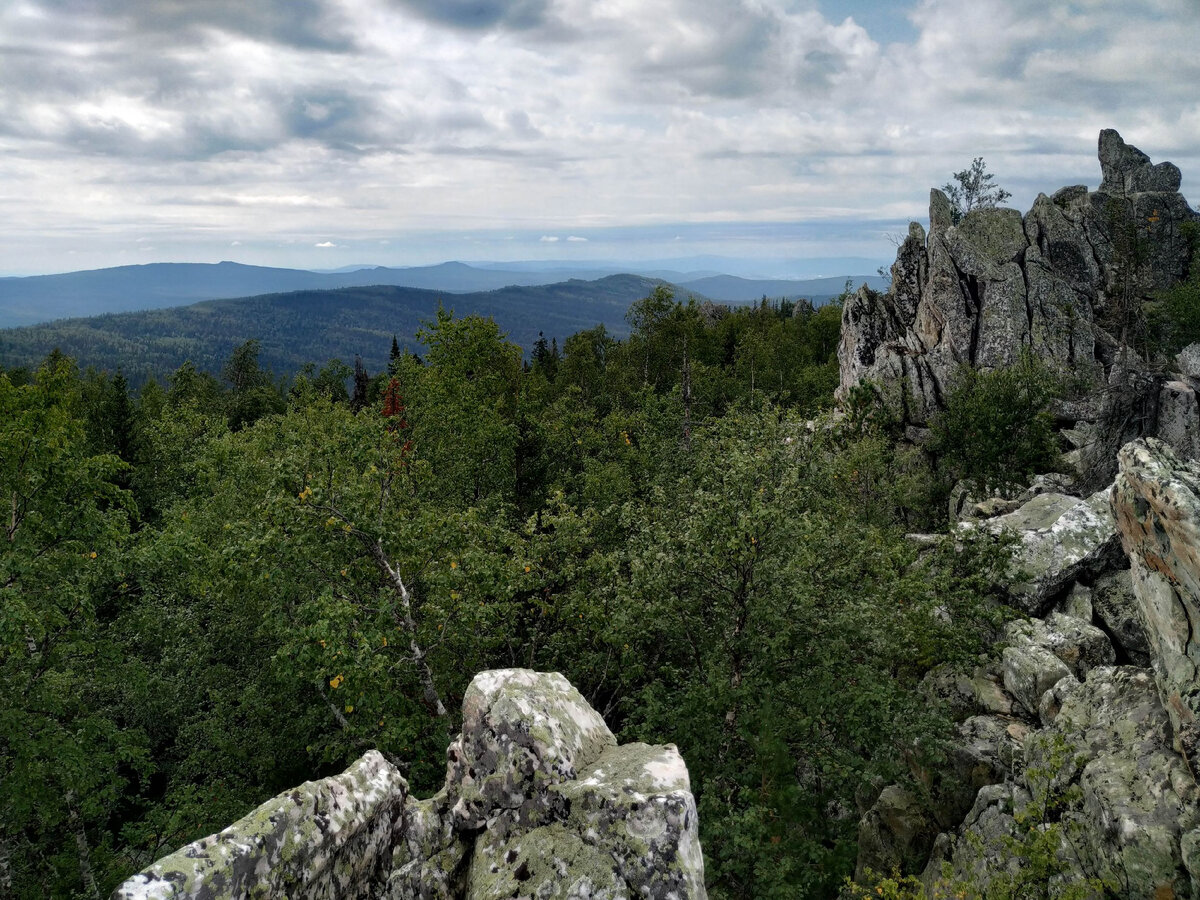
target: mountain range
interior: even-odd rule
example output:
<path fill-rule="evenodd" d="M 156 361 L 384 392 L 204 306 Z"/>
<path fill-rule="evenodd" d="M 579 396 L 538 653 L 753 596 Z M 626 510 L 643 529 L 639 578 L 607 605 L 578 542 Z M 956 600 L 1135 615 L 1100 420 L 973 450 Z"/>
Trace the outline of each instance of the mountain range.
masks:
<path fill-rule="evenodd" d="M 538 270 L 528 263 L 515 263 L 511 269 L 448 262 L 432 266 L 402 268 L 368 267 L 332 272 L 252 266 L 231 262 L 213 264 L 159 263 L 36 276 L 0 278 L 0 328 L 35 324 L 58 319 L 181 306 L 201 301 L 295 291 L 307 291 L 383 285 L 433 290 L 448 294 L 476 293 L 516 286 L 536 286 L 572 280 L 592 281 L 630 271 L 580 265 L 565 267 L 551 263 Z M 674 283 L 682 293 L 695 293 L 723 302 L 750 302 L 765 295 L 774 299 L 804 296 L 817 301 L 840 294 L 845 277 L 803 280 L 753 279 L 695 271 L 679 272 L 654 268 L 634 274 Z M 856 279 L 878 287 L 877 275 Z"/>
<path fill-rule="evenodd" d="M 624 317 L 629 306 L 662 282 L 633 275 L 617 275 L 591 281 L 573 280 L 549 285 L 508 287 L 492 291 L 450 295 L 440 291 L 384 285 L 286 292 L 246 298 L 207 301 L 186 306 L 63 320 L 47 324 L 0 330 L 0 365 L 34 366 L 56 347 L 81 364 L 114 372 L 119 367 L 134 385 L 151 376 L 161 378 L 189 360 L 199 369 L 218 373 L 233 348 L 251 338 L 260 340 L 260 363 L 280 375 L 290 375 L 309 362 L 320 364 L 334 357 L 350 363 L 358 355 L 372 372 L 385 367 L 393 336 L 416 352 L 423 352 L 415 337 L 422 324 L 434 318 L 440 304 L 460 316 L 471 314 L 493 317 L 513 342 L 530 349 L 541 333 L 560 342 L 572 333 L 602 324 L 617 336 L 628 332 Z"/>

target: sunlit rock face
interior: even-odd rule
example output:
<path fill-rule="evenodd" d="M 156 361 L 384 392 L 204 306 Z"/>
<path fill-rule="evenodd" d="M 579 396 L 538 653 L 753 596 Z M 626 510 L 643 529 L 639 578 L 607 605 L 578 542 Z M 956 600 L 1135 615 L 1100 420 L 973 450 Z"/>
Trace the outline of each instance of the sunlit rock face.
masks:
<path fill-rule="evenodd" d="M 463 731 L 448 749 L 447 781 L 441 792 L 425 801 L 412 798 L 400 773 L 377 752 L 369 752 L 342 775 L 307 784 L 279 795 L 224 831 L 183 848 L 123 883 L 113 900 L 217 900 L 248 897 L 483 900 L 518 897 L 689 900 L 706 897 L 697 816 L 686 765 L 674 746 L 618 745 L 603 719 L 560 674 L 507 668 L 478 674 L 464 696 Z"/>

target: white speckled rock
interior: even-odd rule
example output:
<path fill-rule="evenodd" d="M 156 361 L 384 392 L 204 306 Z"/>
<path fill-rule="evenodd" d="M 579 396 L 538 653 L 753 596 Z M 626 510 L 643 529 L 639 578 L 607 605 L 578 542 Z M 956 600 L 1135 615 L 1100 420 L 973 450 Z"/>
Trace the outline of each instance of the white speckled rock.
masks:
<path fill-rule="evenodd" d="M 218 834 L 195 841 L 128 880 L 113 893 L 113 900 L 219 900 L 249 897 L 334 900 L 375 897 L 382 888 L 390 863 L 393 826 L 398 822 L 407 792 L 406 780 L 378 752 L 370 751 L 343 773 L 284 792 Z"/>
<path fill-rule="evenodd" d="M 463 732 L 447 750 L 447 781 L 441 793 L 421 802 L 407 796 L 405 779 L 376 751 L 369 752 L 344 774 L 285 792 L 221 833 L 183 848 L 120 886 L 112 900 L 233 900 L 237 898 L 428 900 L 553 900 L 705 900 L 703 859 L 699 843 L 697 813 L 686 766 L 674 745 L 619 747 L 602 718 L 561 674 L 511 669 L 479 673 L 464 695 Z"/>
<path fill-rule="evenodd" d="M 1169 722 L 1149 671 L 1130 667 L 1102 666 L 1092 669 L 1082 683 L 1067 678 L 1053 688 L 1062 704 L 1051 726 L 1031 734 L 1025 742 L 1025 758 L 1011 782 L 982 789 L 957 834 L 940 836 L 923 878 L 931 896 L 945 896 L 942 863 L 948 863 L 951 879 L 972 879 L 974 890 L 982 892 L 999 873 L 1015 871 L 1018 859 L 1010 843 L 1019 830 L 1015 819 L 1030 816 L 1039 822 L 1050 796 L 1051 818 L 1059 823 L 1061 842 L 1059 858 L 1068 879 L 1102 878 L 1115 896 L 1137 898 L 1167 897 L 1182 900 L 1199 898 L 1200 807 L 1197 803 L 1197 787 L 1183 759 L 1170 748 Z"/>
<path fill-rule="evenodd" d="M 686 767 L 674 746 L 627 745 L 609 748 L 576 779 L 552 786 L 550 791 L 565 801 L 561 808 L 569 811 L 563 820 L 524 830 L 508 812 L 477 841 L 471 868 L 468 900 L 504 900 L 513 896 L 549 898 L 651 898 L 663 900 L 704 897 L 703 864 L 697 832 L 698 821 Z"/>
<path fill-rule="evenodd" d="M 544 787 L 575 778 L 579 768 L 587 765 L 617 741 L 601 717 L 560 673 L 537 673 L 523 669 L 485 671 L 476 676 L 463 697 L 463 732 L 448 750 L 447 789 L 457 830 L 478 829 L 503 810 L 521 810 L 528 821 L 542 819 L 552 799 Z"/>

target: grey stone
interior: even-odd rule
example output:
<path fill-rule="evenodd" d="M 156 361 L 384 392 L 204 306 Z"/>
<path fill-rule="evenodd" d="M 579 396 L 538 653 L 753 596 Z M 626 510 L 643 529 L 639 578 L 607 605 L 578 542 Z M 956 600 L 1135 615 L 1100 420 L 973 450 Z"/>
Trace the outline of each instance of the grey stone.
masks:
<path fill-rule="evenodd" d="M 1106 488 L 1085 499 L 1054 493 L 1036 495 L 1015 512 L 993 518 L 976 525 L 964 522 L 958 526 L 960 535 L 982 530 L 998 535 L 1008 531 L 1017 537 L 1013 555 L 1017 578 L 1011 589 L 1011 603 L 1030 615 L 1045 614 L 1058 596 L 1084 575 L 1094 576 L 1115 567 L 1120 559 L 1120 546 Z"/>
<path fill-rule="evenodd" d="M 1047 648 L 1028 643 L 1024 643 L 1017 646 L 1005 648 L 1002 654 L 1005 688 L 1031 716 L 1038 716 L 1042 696 L 1060 680 L 1073 677 L 1069 668 Z"/>
<path fill-rule="evenodd" d="M 1184 348 L 1177 356 L 1175 361 L 1179 372 L 1186 378 L 1193 382 L 1200 382 L 1200 343 L 1193 343 Z"/>
<path fill-rule="evenodd" d="M 546 814 L 554 797 L 543 788 L 575 778 L 580 767 L 586 766 L 617 742 L 603 720 L 561 674 L 517 669 L 504 669 L 477 674 L 463 696 L 463 732 L 448 750 L 447 792 L 456 830 L 479 829 L 502 810 L 519 810 L 530 820 Z"/>
<path fill-rule="evenodd" d="M 1195 390 L 1188 384 L 1182 381 L 1168 381 L 1160 388 L 1158 404 L 1159 410 L 1158 437 L 1171 447 L 1180 457 L 1190 460 L 1200 460 L 1200 407 Z"/>
<path fill-rule="evenodd" d="M 1094 614 L 1093 593 L 1089 587 L 1077 583 L 1066 596 L 1056 607 L 1056 611 L 1088 623 L 1092 622 Z"/>
<path fill-rule="evenodd" d="M 1117 131 L 1105 128 L 1099 134 L 1098 153 L 1102 168 L 1103 178 L 1099 191 L 1123 195 L 1144 192 L 1178 192 L 1181 182 L 1181 172 L 1171 163 L 1152 164 L 1150 158 L 1135 147 L 1126 144 Z"/>
<path fill-rule="evenodd" d="M 1110 635 L 1114 643 L 1133 665 L 1146 668 L 1151 665 L 1149 652 L 1150 648 L 1134 591 L 1130 569 L 1122 569 L 1102 576 L 1094 581 L 1092 590 L 1093 606 L 1095 619 Z"/>
<path fill-rule="evenodd" d="M 1025 743 L 1025 758 L 1014 781 L 982 788 L 959 830 L 939 839 L 923 877 L 930 896 L 938 896 L 956 881 L 969 881 L 981 895 L 997 877 L 1015 874 L 1020 861 L 1012 846 L 1030 831 L 1056 823 L 1060 841 L 1058 856 L 1065 884 L 1091 877 L 1106 884 L 1111 896 L 1193 898 L 1200 896 L 1195 878 L 1200 818 L 1196 784 L 1183 759 L 1170 748 L 1170 722 L 1159 700 L 1151 672 L 1128 667 L 1101 666 L 1091 670 L 1083 683 L 1066 678 L 1052 689 L 1058 709 L 1051 726 L 1030 734 Z M 951 870 L 949 882 L 942 876 L 943 863 Z"/>
<path fill-rule="evenodd" d="M 168 856 L 117 887 L 112 900 L 214 900 L 250 896 L 286 896 L 292 898 L 372 898 L 381 891 L 390 867 L 392 831 L 400 821 L 408 786 L 397 770 L 376 751 L 370 751 L 341 775 L 307 783 L 279 795 L 218 834 L 203 838 Z"/>
<path fill-rule="evenodd" d="M 1012 622 L 1004 630 L 1009 645 L 1003 650 L 1004 686 L 1031 715 L 1041 715 L 1043 696 L 1063 679 L 1083 679 L 1094 667 L 1112 664 L 1115 658 L 1112 646 L 1104 632 L 1087 622 L 1055 611 L 1044 621 L 1035 619 Z"/>
<path fill-rule="evenodd" d="M 388 900 L 487 900 L 513 897 L 702 900 L 706 896 L 697 814 L 686 767 L 675 746 L 618 745 L 603 720 L 560 674 L 510 669 L 479 673 L 464 694 L 463 733 L 449 746 L 446 787 L 423 802 L 410 797 L 403 777 L 376 751 L 369 752 L 343 774 L 285 792 L 219 834 L 191 844 L 120 885 L 113 900 L 229 900 L 242 897 L 353 898 Z"/>
<path fill-rule="evenodd" d="M 904 788 L 897 785 L 890 785 L 882 791 L 874 804 L 860 820 L 858 834 L 858 854 L 855 878 L 863 882 L 870 872 L 885 874 L 896 868 L 911 867 L 926 857 L 935 833 L 920 801 Z"/>
<path fill-rule="evenodd" d="M 1183 225 L 1198 218 L 1179 192 L 1179 170 L 1168 162 L 1156 165 L 1113 131 L 1104 131 L 1097 145 L 1104 179 L 1098 192 L 1076 185 L 1036 199 L 1027 216 L 1007 209 L 974 209 L 955 225 L 950 200 L 938 189 L 930 192 L 928 233 L 916 222 L 898 251 L 891 288 L 884 294 L 862 291 L 843 308 L 838 399 L 844 403 L 856 385 L 867 382 L 893 401 L 904 427 L 926 428 L 944 407 L 949 388 L 963 365 L 987 369 L 1012 363 L 1025 349 L 1051 368 L 1068 372 L 1101 386 L 1124 356 L 1118 340 L 1129 305 L 1139 307 L 1186 275 L 1191 252 Z M 1128 440 L 1154 430 L 1158 387 L 1155 378 L 1121 376 L 1123 388 L 1135 396 L 1056 405 L 1067 424 L 1085 423 L 1076 436 L 1073 460 L 1083 489 L 1091 491 L 1113 479 L 1115 451 Z M 1132 229 L 1140 235 L 1137 254 L 1130 251 L 1128 235 Z"/>
<path fill-rule="evenodd" d="M 1120 471 L 1112 492 L 1112 502 L 1120 530 L 1122 543 L 1130 558 L 1132 582 L 1149 643 L 1152 663 L 1163 701 L 1174 725 L 1176 746 L 1198 762 L 1196 713 L 1200 710 L 1200 576 L 1200 465 L 1181 460 L 1167 445 L 1153 438 L 1129 443 L 1119 454 Z"/>

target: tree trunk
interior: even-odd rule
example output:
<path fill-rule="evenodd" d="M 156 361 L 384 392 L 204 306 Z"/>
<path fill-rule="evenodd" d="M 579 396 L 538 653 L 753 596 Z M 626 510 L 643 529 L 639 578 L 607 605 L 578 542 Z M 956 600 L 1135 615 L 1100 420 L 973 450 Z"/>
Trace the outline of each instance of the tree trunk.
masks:
<path fill-rule="evenodd" d="M 68 791 L 65 798 L 68 808 L 68 826 L 73 834 L 76 846 L 82 882 L 86 893 L 95 900 L 100 900 L 100 893 L 91 868 L 90 855 L 86 834 L 83 823 L 79 816 L 75 801 L 76 797 L 73 791 Z"/>

